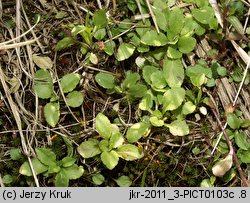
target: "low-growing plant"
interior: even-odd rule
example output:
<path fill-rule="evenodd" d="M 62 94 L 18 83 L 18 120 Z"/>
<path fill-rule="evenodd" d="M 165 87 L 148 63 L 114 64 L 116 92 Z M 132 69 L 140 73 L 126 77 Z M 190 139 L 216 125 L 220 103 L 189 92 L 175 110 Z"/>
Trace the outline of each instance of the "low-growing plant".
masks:
<path fill-rule="evenodd" d="M 74 180 L 80 178 L 83 174 L 84 170 L 82 166 L 78 166 L 76 163 L 75 165 L 76 159 L 72 157 L 64 157 L 62 160 L 58 161 L 55 154 L 51 149 L 47 148 L 37 148 L 35 149 L 37 157 L 31 160 L 34 171 L 36 175 L 42 174 L 44 177 L 48 177 L 51 178 L 51 176 L 54 183 L 56 187 L 67 187 L 69 184 L 69 180 Z M 26 176 L 31 176 L 33 175 L 28 162 L 27 161 L 22 164 L 22 165 L 19 170 L 19 173 Z"/>
<path fill-rule="evenodd" d="M 124 143 L 125 141 L 124 137 L 121 133 L 117 125 L 111 124 L 109 120 L 106 116 L 100 113 L 96 117 L 95 123 L 96 131 L 100 134 L 100 139 L 96 138 L 91 138 L 83 142 L 78 146 L 77 150 L 80 155 L 84 158 L 90 158 L 99 155 L 103 164 L 110 170 L 112 170 L 118 164 L 119 158 L 129 161 L 137 160 L 143 157 L 143 153 L 142 149 L 141 149 L 136 146 L 132 144 L 128 144 Z"/>
<path fill-rule="evenodd" d="M 49 71 L 45 69 L 39 69 L 35 74 L 35 79 L 34 88 L 35 92 L 39 98 L 44 99 L 50 99 L 50 102 L 45 105 L 44 108 L 44 115 L 47 122 L 50 126 L 55 127 L 59 120 L 60 116 L 60 106 L 59 101 L 60 97 L 55 93 L 54 89 L 53 80 L 51 76 Z M 79 107 L 83 102 L 84 98 L 82 93 L 78 91 L 74 90 L 76 88 L 80 81 L 81 76 L 79 74 L 75 73 L 71 73 L 63 76 L 59 82 L 63 93 L 67 94 L 65 98 L 65 101 L 68 106 L 73 107 Z"/>

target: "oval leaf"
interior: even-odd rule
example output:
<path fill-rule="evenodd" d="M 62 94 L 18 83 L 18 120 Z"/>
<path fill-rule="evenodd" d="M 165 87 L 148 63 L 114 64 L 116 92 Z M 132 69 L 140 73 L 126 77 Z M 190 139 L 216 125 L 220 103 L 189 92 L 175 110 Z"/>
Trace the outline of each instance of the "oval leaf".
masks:
<path fill-rule="evenodd" d="M 126 134 L 126 139 L 127 137 L 128 142 L 132 143 L 136 142 L 144 135 L 148 132 L 150 125 L 142 122 L 134 124 L 128 129 L 128 130 Z"/>
<path fill-rule="evenodd" d="M 99 141 L 95 139 L 88 139 L 90 140 L 81 143 L 77 148 L 78 153 L 84 158 L 90 158 L 95 156 L 101 153 L 101 151 L 99 147 Z"/>
<path fill-rule="evenodd" d="M 65 167 L 61 168 L 61 171 L 59 172 L 63 171 L 63 172 L 67 177 L 70 180 L 74 180 L 79 178 L 83 175 L 84 171 L 84 170 L 82 166 L 78 166 L 75 164 L 71 165 L 73 166 Z"/>
<path fill-rule="evenodd" d="M 36 158 L 32 159 L 31 161 L 34 168 L 35 172 L 36 175 L 40 174 L 48 170 L 48 167 L 43 164 Z M 32 173 L 28 162 L 27 161 L 23 163 L 19 170 L 19 173 L 26 176 L 32 176 Z"/>
<path fill-rule="evenodd" d="M 181 136 L 188 135 L 189 133 L 189 128 L 185 121 L 181 120 L 176 120 L 174 121 L 170 124 L 166 124 L 165 126 L 169 128 L 171 134 L 175 136 Z"/>
<path fill-rule="evenodd" d="M 66 100 L 67 104 L 71 107 L 78 107 L 82 105 L 83 101 L 84 100 L 83 95 L 82 93 L 77 91 L 72 91 L 74 92 L 70 92 L 66 97 Z"/>
<path fill-rule="evenodd" d="M 104 176 L 101 174 L 96 174 L 92 176 L 92 181 L 93 181 L 95 185 L 101 185 L 105 180 Z"/>
<path fill-rule="evenodd" d="M 51 59 L 49 57 L 45 57 L 34 55 L 33 54 L 32 58 L 34 62 L 39 68 L 44 69 L 51 69 L 53 67 L 53 63 Z"/>
<path fill-rule="evenodd" d="M 46 148 L 37 148 L 35 149 L 37 156 L 37 158 L 44 164 L 50 166 L 56 165 L 56 156 L 54 152 L 50 149 Z"/>
<path fill-rule="evenodd" d="M 60 172 L 56 174 L 55 181 L 55 186 L 58 187 L 68 187 L 69 183 L 69 180 L 67 176 L 62 169 Z"/>
<path fill-rule="evenodd" d="M 239 149 L 237 152 L 237 156 L 239 157 L 240 161 L 244 163 L 248 163 L 249 165 L 250 161 L 250 151 L 248 150 Z"/>
<path fill-rule="evenodd" d="M 38 96 L 39 98 L 46 99 L 52 97 L 53 89 L 53 84 L 52 79 L 50 75 L 49 71 L 48 71 L 44 69 L 41 69 L 37 71 L 34 76 L 35 78 L 34 88 L 35 92 Z"/>
<path fill-rule="evenodd" d="M 49 102 L 51 103 L 47 103 L 44 108 L 44 114 L 46 122 L 52 127 L 55 127 L 59 120 L 60 114 L 60 108 L 59 103 Z"/>
<path fill-rule="evenodd" d="M 185 103 L 182 108 L 182 114 L 187 115 L 193 113 L 195 111 L 196 107 L 191 101 L 189 101 Z"/>
<path fill-rule="evenodd" d="M 112 170 L 118 163 L 119 159 L 118 154 L 114 151 L 109 151 L 111 152 L 106 151 L 101 154 L 101 159 L 104 165 L 110 170 Z"/>
<path fill-rule="evenodd" d="M 117 133 L 113 134 L 110 138 L 109 142 L 109 146 L 111 149 L 116 148 L 122 145 L 124 141 L 123 135 L 120 133 Z"/>
<path fill-rule="evenodd" d="M 127 176 L 123 176 L 125 175 L 122 176 L 117 179 L 115 179 L 116 182 L 118 186 L 123 187 L 130 187 L 132 183 L 131 179 Z"/>
<path fill-rule="evenodd" d="M 164 58 L 163 68 L 164 76 L 166 80 L 166 81 L 170 87 L 180 87 L 182 85 L 184 78 L 184 70 L 182 64 L 180 60 L 171 60 L 166 58 L 165 60 Z"/>
<path fill-rule="evenodd" d="M 62 77 L 61 81 L 60 82 L 63 92 L 66 93 L 71 91 L 75 89 L 80 80 L 81 76 L 79 74 L 73 73 L 69 73 L 71 74 L 68 74 Z"/>
<path fill-rule="evenodd" d="M 160 119 L 155 116 L 151 116 L 153 117 L 150 117 L 150 121 L 153 126 L 160 127 L 164 125 L 164 121 Z"/>
<path fill-rule="evenodd" d="M 152 30 L 147 32 L 142 36 L 141 40 L 141 44 L 142 43 L 146 45 L 153 46 L 162 46 L 166 45 L 168 41 L 166 35 L 162 33 L 160 33 L 158 34 L 156 30 Z"/>
<path fill-rule="evenodd" d="M 227 122 L 229 126 L 233 129 L 239 129 L 241 125 L 240 119 L 234 114 L 233 113 L 229 113 L 227 117 Z"/>
<path fill-rule="evenodd" d="M 56 51 L 59 51 L 72 45 L 75 43 L 73 39 L 69 37 L 66 37 L 64 38 L 58 42 L 55 48 Z"/>
<path fill-rule="evenodd" d="M 181 37 L 180 37 L 178 41 L 178 45 L 179 51 L 185 54 L 186 54 L 192 51 L 192 49 L 193 51 L 196 45 L 196 39 L 190 36 L 183 36 Z"/>
<path fill-rule="evenodd" d="M 129 57 L 133 55 L 135 48 L 135 46 L 131 44 L 125 43 L 121 43 L 121 44 L 118 49 L 117 55 L 117 59 L 118 61 L 122 61 L 129 58 Z"/>
<path fill-rule="evenodd" d="M 106 73 L 98 73 L 95 77 L 96 82 L 101 86 L 104 88 L 109 89 L 113 89 L 115 86 L 115 79 L 113 75 Z"/>
<path fill-rule="evenodd" d="M 244 150 L 248 150 L 250 148 L 250 144 L 248 140 L 247 141 L 247 136 L 243 133 L 239 133 L 237 130 L 234 134 L 235 141 L 238 147 Z"/>
<path fill-rule="evenodd" d="M 61 162 L 63 167 L 67 167 L 71 166 L 75 163 L 76 159 L 71 157 L 64 157 Z"/>
<path fill-rule="evenodd" d="M 126 161 L 131 161 L 142 158 L 144 155 L 142 150 L 138 150 L 140 149 L 134 145 L 130 144 L 125 144 L 118 147 L 116 151 L 120 158 L 121 157 L 123 159 L 128 160 Z"/>
<path fill-rule="evenodd" d="M 162 103 L 163 101 L 163 106 L 164 112 L 169 110 L 173 110 L 178 108 L 182 103 L 185 97 L 185 91 L 184 89 L 179 87 L 175 87 L 168 90 L 164 93 Z"/>
<path fill-rule="evenodd" d="M 104 114 L 100 113 L 96 116 L 95 125 L 96 129 L 99 134 L 105 139 L 109 139 L 113 131 L 113 127 L 109 120 Z"/>

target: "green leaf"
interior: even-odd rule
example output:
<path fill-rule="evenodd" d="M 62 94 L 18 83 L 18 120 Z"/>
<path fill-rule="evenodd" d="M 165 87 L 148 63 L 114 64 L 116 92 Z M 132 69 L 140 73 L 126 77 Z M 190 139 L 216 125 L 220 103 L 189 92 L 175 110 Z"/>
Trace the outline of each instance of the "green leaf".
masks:
<path fill-rule="evenodd" d="M 139 98 L 143 97 L 146 93 L 147 91 L 147 87 L 145 85 L 141 84 L 137 84 L 132 86 L 128 89 L 127 94 L 128 92 L 128 96 L 132 96 L 133 97 Z"/>
<path fill-rule="evenodd" d="M 99 146 L 99 147 L 102 152 L 106 151 L 110 151 L 109 148 L 109 141 L 105 139 L 104 139 L 100 141 Z"/>
<path fill-rule="evenodd" d="M 179 59 L 175 60 L 172 60 L 165 58 L 163 62 L 163 68 L 164 76 L 167 82 L 170 87 L 180 87 L 182 85 L 184 78 L 184 70 L 181 61 Z"/>
<path fill-rule="evenodd" d="M 13 149 L 12 149 L 9 151 L 11 159 L 14 160 L 19 160 L 23 157 L 20 149 L 16 148 L 15 148 Z"/>
<path fill-rule="evenodd" d="M 182 103 L 185 97 L 185 91 L 184 89 L 179 87 L 174 87 L 176 88 L 172 88 L 166 91 L 163 96 L 163 106 L 164 112 L 170 110 L 170 111 L 178 108 Z"/>
<path fill-rule="evenodd" d="M 200 185 L 200 187 L 214 187 L 213 183 L 211 183 L 210 179 L 206 179 L 202 180 L 202 181 Z"/>
<path fill-rule="evenodd" d="M 83 94 L 80 92 L 77 91 L 73 91 L 69 93 L 66 97 L 66 103 L 71 107 L 78 107 L 82 105 L 84 98 L 83 99 Z"/>
<path fill-rule="evenodd" d="M 98 60 L 97 55 L 91 52 L 89 55 L 89 59 L 91 63 L 96 65 L 97 63 L 98 65 Z"/>
<path fill-rule="evenodd" d="M 212 8 L 208 6 L 207 7 L 199 8 L 200 9 L 195 8 L 194 7 L 191 11 L 193 17 L 199 22 L 203 24 L 209 24 L 210 21 L 213 16 L 214 16 L 213 13 L 214 12 Z"/>
<path fill-rule="evenodd" d="M 148 132 L 150 125 L 142 122 L 134 124 L 128 129 L 128 130 L 126 134 L 126 139 L 127 137 L 128 142 L 132 143 L 136 142 L 143 136 Z"/>
<path fill-rule="evenodd" d="M 97 117 L 96 115 L 95 125 L 97 132 L 105 139 L 109 139 L 112 134 L 113 130 L 113 127 L 109 120 L 104 114 L 100 113 L 98 113 Z"/>
<path fill-rule="evenodd" d="M 229 126 L 233 129 L 239 129 L 241 125 L 241 121 L 240 120 L 235 114 L 231 113 L 229 114 L 228 114 L 227 118 L 227 122 Z"/>
<path fill-rule="evenodd" d="M 136 160 L 142 158 L 144 156 L 143 151 L 139 150 L 135 145 L 129 144 L 125 144 L 123 145 L 122 145 L 116 149 L 116 151 L 119 156 L 120 157 L 125 160 L 130 161 Z"/>
<path fill-rule="evenodd" d="M 43 164 L 36 158 L 32 159 L 31 161 L 36 175 L 40 174 L 48 170 L 48 167 Z M 32 173 L 28 162 L 26 162 L 28 161 L 24 162 L 21 166 L 19 170 L 19 173 L 26 176 L 32 176 Z"/>
<path fill-rule="evenodd" d="M 240 21 L 239 20 L 236 16 L 230 16 L 227 18 L 227 22 L 228 20 L 231 24 L 239 34 L 244 35 L 244 28 Z"/>
<path fill-rule="evenodd" d="M 76 43 L 75 42 L 71 37 L 66 37 L 64 38 L 58 42 L 55 48 L 56 51 L 61 51 L 61 50 L 70 46 Z"/>
<path fill-rule="evenodd" d="M 169 128 L 171 134 L 175 136 L 181 136 L 188 135 L 189 133 L 189 128 L 185 121 L 183 120 L 177 120 L 173 121 L 173 122 L 169 124 L 165 124 L 165 126 Z"/>
<path fill-rule="evenodd" d="M 51 149 L 47 148 L 35 148 L 36 154 L 37 154 L 37 158 L 44 164 L 48 166 L 51 166 L 56 165 L 56 156 L 55 154 Z"/>
<path fill-rule="evenodd" d="M 190 36 L 183 36 L 179 38 L 178 43 L 178 47 L 179 51 L 185 54 L 186 54 L 190 52 L 195 48 L 196 44 L 196 39 Z"/>
<path fill-rule="evenodd" d="M 81 77 L 80 74 L 74 73 L 69 73 L 71 74 L 67 74 L 63 76 L 60 82 L 63 92 L 66 93 L 70 92 L 75 89 L 80 80 Z"/>
<path fill-rule="evenodd" d="M 152 73 L 150 78 L 152 82 L 152 86 L 156 88 L 161 89 L 165 88 L 167 85 L 167 83 L 164 77 L 164 75 L 162 71 L 158 70 L 156 71 L 153 73 Z"/>
<path fill-rule="evenodd" d="M 82 166 L 78 166 L 75 164 L 72 165 L 68 167 L 61 168 L 61 169 L 60 173 L 62 171 L 67 177 L 70 180 L 75 180 L 79 178 L 83 175 L 84 171 L 84 170 Z"/>
<path fill-rule="evenodd" d="M 250 143 L 247 139 L 247 137 L 244 133 L 240 133 L 237 131 L 235 131 L 234 135 L 235 141 L 237 145 L 240 149 L 247 150 L 250 148 Z"/>
<path fill-rule="evenodd" d="M 173 47 L 169 46 L 167 52 L 167 54 L 168 58 L 173 59 L 180 59 L 182 57 L 182 53 Z"/>
<path fill-rule="evenodd" d="M 35 78 L 34 88 L 35 92 L 38 96 L 39 98 L 46 99 L 52 97 L 53 91 L 53 84 L 52 79 L 48 70 L 42 69 L 41 69 L 37 71 L 34 76 Z"/>
<path fill-rule="evenodd" d="M 142 36 L 141 40 L 141 44 L 142 43 L 146 45 L 153 46 L 162 46 L 166 45 L 168 40 L 167 39 L 166 35 L 162 33 L 160 33 L 158 34 L 156 30 L 151 30 L 147 32 Z"/>
<path fill-rule="evenodd" d="M 177 7 L 168 12 L 167 15 L 168 23 L 167 30 L 168 36 L 167 36 L 170 41 L 174 41 L 179 35 L 184 25 L 184 18 L 183 11 L 179 8 Z"/>
<path fill-rule="evenodd" d="M 152 108 L 153 104 L 153 96 L 151 91 L 147 91 L 147 92 L 141 100 L 139 104 L 139 108 L 142 110 L 146 110 L 148 111 Z"/>
<path fill-rule="evenodd" d="M 151 76 L 154 72 L 159 71 L 157 70 L 159 69 L 154 66 L 144 66 L 143 69 L 143 77 L 146 82 L 151 85 Z"/>
<path fill-rule="evenodd" d="M 104 176 L 101 174 L 94 174 L 92 177 L 92 181 L 93 181 L 95 185 L 101 185 L 105 180 Z"/>
<path fill-rule="evenodd" d="M 217 68 L 217 71 L 218 75 L 222 76 L 223 77 L 227 75 L 227 69 L 226 68 L 219 65 Z"/>
<path fill-rule="evenodd" d="M 126 76 L 124 80 L 121 85 L 122 89 L 128 89 L 135 85 L 136 85 L 137 81 L 140 79 L 140 75 L 137 73 L 132 73 L 131 71 L 127 71 L 126 74 Z"/>
<path fill-rule="evenodd" d="M 71 157 L 64 157 L 61 161 L 63 167 L 67 167 L 71 166 L 75 163 L 76 159 Z"/>
<path fill-rule="evenodd" d="M 106 29 L 104 28 L 100 28 L 102 29 L 98 29 L 94 34 L 94 37 L 98 40 L 100 41 L 101 40 L 106 36 Z"/>
<path fill-rule="evenodd" d="M 101 86 L 104 88 L 109 89 L 113 89 L 115 86 L 115 79 L 113 75 L 106 73 L 98 73 L 95 77 L 96 82 Z"/>
<path fill-rule="evenodd" d="M 111 149 L 116 148 L 122 145 L 124 141 L 124 138 L 122 134 L 120 133 L 116 133 L 114 134 L 110 137 L 109 146 Z"/>
<path fill-rule="evenodd" d="M 182 114 L 187 115 L 193 113 L 195 111 L 196 107 L 191 101 L 189 101 L 185 103 L 182 108 Z"/>
<path fill-rule="evenodd" d="M 186 70 L 186 74 L 189 78 L 190 77 L 192 84 L 198 87 L 205 83 L 206 79 L 206 76 L 210 78 L 212 78 L 212 73 L 211 69 L 202 66 L 198 64 L 197 65 L 189 67 Z"/>
<path fill-rule="evenodd" d="M 237 151 L 237 155 L 241 162 L 246 163 L 248 163 L 249 165 L 250 161 L 250 150 L 246 150 L 240 149 Z"/>
<path fill-rule="evenodd" d="M 119 159 L 118 154 L 114 151 L 113 150 L 109 152 L 107 151 L 103 152 L 101 155 L 101 159 L 104 165 L 110 170 L 112 170 L 118 163 Z"/>
<path fill-rule="evenodd" d="M 130 187 L 132 183 L 131 179 L 127 176 L 123 176 L 125 175 L 122 176 L 117 179 L 115 179 L 116 182 L 118 186 L 123 187 Z"/>
<path fill-rule="evenodd" d="M 150 117 L 150 121 L 153 126 L 160 127 L 164 125 L 164 121 L 155 116 L 151 116 L 153 117 Z"/>
<path fill-rule="evenodd" d="M 56 174 L 55 181 L 55 186 L 58 187 L 68 187 L 69 183 L 69 180 L 67 176 L 63 170 L 60 171 L 60 172 Z"/>
<path fill-rule="evenodd" d="M 53 63 L 51 59 L 49 57 L 43 56 L 32 55 L 32 58 L 34 62 L 39 68 L 44 69 L 51 69 L 53 67 Z"/>
<path fill-rule="evenodd" d="M 3 183 L 6 184 L 10 184 L 13 180 L 13 176 L 9 175 L 4 175 L 2 179 Z"/>
<path fill-rule="evenodd" d="M 99 147 L 99 141 L 95 139 L 90 139 L 87 141 L 85 141 L 80 144 L 77 148 L 78 153 L 84 158 L 90 158 L 95 156 L 101 153 L 101 151 Z"/>
<path fill-rule="evenodd" d="M 94 25 L 98 27 L 98 28 L 102 28 L 106 26 L 108 23 L 107 17 L 106 15 L 106 11 L 102 9 L 103 10 L 99 10 L 94 13 L 93 17 L 93 21 Z"/>
<path fill-rule="evenodd" d="M 165 14 L 162 10 L 161 8 L 153 7 L 153 10 L 152 8 L 154 15 L 155 13 L 155 17 L 158 25 L 161 30 L 166 31 L 167 27 L 167 22 Z"/>
<path fill-rule="evenodd" d="M 132 56 L 135 50 L 135 46 L 131 44 L 125 43 L 121 43 L 118 49 L 117 55 L 117 59 L 118 61 L 122 61 L 129 58 L 131 56 Z"/>
<path fill-rule="evenodd" d="M 246 128 L 250 127 L 250 120 L 244 119 L 246 120 L 241 121 L 241 128 Z"/>
<path fill-rule="evenodd" d="M 105 48 L 104 49 L 105 53 L 109 55 L 110 56 L 114 54 L 115 43 L 112 41 L 108 41 L 110 42 L 105 43 Z"/>
<path fill-rule="evenodd" d="M 60 114 L 60 108 L 59 103 L 51 102 L 49 103 L 47 103 L 44 108 L 44 114 L 46 122 L 52 127 L 55 127 L 59 120 Z"/>

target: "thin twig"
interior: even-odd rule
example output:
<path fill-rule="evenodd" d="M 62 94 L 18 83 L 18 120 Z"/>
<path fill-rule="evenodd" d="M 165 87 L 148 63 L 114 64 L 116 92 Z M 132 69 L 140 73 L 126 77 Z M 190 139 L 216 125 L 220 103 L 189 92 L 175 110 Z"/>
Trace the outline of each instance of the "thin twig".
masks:
<path fill-rule="evenodd" d="M 137 26 L 135 25 L 133 25 L 133 26 L 121 33 L 115 36 L 110 39 L 105 41 L 105 43 L 109 42 L 110 41 L 118 38 L 130 31 Z"/>
<path fill-rule="evenodd" d="M 238 170 L 242 183 L 243 187 L 248 187 L 248 184 L 243 172 L 243 171 L 241 167 L 237 156 L 235 152 L 232 144 L 228 135 L 223 126 L 217 113 L 214 108 L 211 108 L 212 111 L 221 129 L 222 130 L 229 147 L 230 151 L 229 154 L 233 155 L 233 156 L 237 170 Z"/>
<path fill-rule="evenodd" d="M 2 69 L 1 64 L 0 65 L 0 77 L 3 89 L 4 89 L 6 96 L 12 112 L 17 125 L 21 140 L 22 148 L 23 150 L 25 155 L 27 156 L 28 160 L 32 173 L 33 177 L 35 181 L 36 186 L 39 187 L 39 182 L 35 172 L 34 169 L 33 165 L 29 156 L 29 154 L 26 142 L 22 129 L 21 122 L 22 124 L 21 119 L 16 106 L 10 94 L 9 88 L 8 87 L 5 81 L 5 76 Z"/>
<path fill-rule="evenodd" d="M 157 31 L 157 33 L 160 33 L 156 18 L 152 10 L 149 0 L 146 0 L 147 5 L 151 16 L 154 23 L 155 27 Z"/>
<path fill-rule="evenodd" d="M 100 1 L 101 0 L 97 0 L 97 2 L 99 9 L 102 9 L 102 5 Z"/>
<path fill-rule="evenodd" d="M 0 175 L 0 187 L 5 187 L 2 179 L 1 174 Z M 2 0 L 0 0 L 0 1 L 1 1 Z"/>
<path fill-rule="evenodd" d="M 93 13 L 82 6 L 79 5 L 79 8 L 87 13 L 89 13 L 90 16 L 93 16 Z"/>
<path fill-rule="evenodd" d="M 136 3 L 138 7 L 142 21 L 143 21 L 144 24 L 145 22 L 145 16 L 143 14 L 141 5 L 139 0 L 136 0 Z"/>

